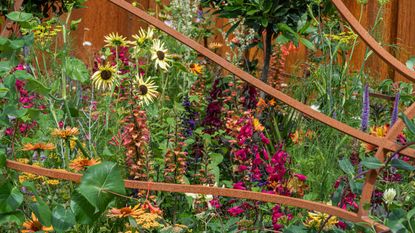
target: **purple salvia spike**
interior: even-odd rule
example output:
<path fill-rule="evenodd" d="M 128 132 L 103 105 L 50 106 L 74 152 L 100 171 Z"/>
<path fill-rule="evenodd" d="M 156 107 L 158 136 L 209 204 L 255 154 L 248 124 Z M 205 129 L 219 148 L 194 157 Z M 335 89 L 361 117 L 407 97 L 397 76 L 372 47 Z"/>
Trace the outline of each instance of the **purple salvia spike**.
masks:
<path fill-rule="evenodd" d="M 399 107 L 400 96 L 400 92 L 398 92 L 397 94 L 396 92 L 395 98 L 393 110 L 391 119 L 391 123 L 390 126 L 392 127 L 397 120 L 398 119 Z"/>
<path fill-rule="evenodd" d="M 365 132 L 366 132 L 369 126 L 370 105 L 369 94 L 369 87 L 367 83 L 364 88 L 363 97 L 362 115 L 361 120 L 361 130 Z"/>

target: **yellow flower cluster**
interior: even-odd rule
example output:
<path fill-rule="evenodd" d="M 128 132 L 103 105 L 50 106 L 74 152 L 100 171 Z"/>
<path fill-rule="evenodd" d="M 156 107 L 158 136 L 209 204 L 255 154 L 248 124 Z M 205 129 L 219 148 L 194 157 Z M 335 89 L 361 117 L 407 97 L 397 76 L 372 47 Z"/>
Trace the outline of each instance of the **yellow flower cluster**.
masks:
<path fill-rule="evenodd" d="M 62 27 L 60 25 L 56 25 L 53 29 L 51 25 L 37 25 L 33 30 L 35 41 L 40 43 L 42 46 L 46 44 L 46 43 L 50 41 L 56 36 L 58 32 L 60 32 Z"/>
<path fill-rule="evenodd" d="M 26 181 L 41 180 L 44 178 L 44 177 L 36 175 L 29 173 L 23 172 L 18 178 L 20 183 L 22 183 Z"/>
<path fill-rule="evenodd" d="M 309 228 L 318 229 L 325 223 L 323 230 L 326 231 L 330 230 L 335 227 L 335 226 L 338 222 L 338 221 L 337 217 L 328 215 L 329 214 L 318 212 L 314 213 L 310 212 L 308 213 L 308 217 L 304 225 Z"/>
<path fill-rule="evenodd" d="M 162 225 L 157 221 L 160 220 L 160 216 L 158 214 L 152 213 L 144 213 L 135 218 L 136 221 L 138 225 L 147 230 L 159 228 Z"/>
<path fill-rule="evenodd" d="M 357 33 L 356 35 L 353 31 L 345 31 L 347 32 L 342 32 L 336 35 L 337 34 L 325 34 L 325 37 L 331 40 L 336 41 L 337 41 L 342 44 L 349 44 L 353 42 L 357 37 Z"/>

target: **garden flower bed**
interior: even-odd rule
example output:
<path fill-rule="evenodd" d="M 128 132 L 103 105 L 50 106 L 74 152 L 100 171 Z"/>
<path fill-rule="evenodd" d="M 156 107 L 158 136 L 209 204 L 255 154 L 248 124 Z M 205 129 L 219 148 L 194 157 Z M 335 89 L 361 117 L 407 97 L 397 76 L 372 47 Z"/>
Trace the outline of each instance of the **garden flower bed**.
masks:
<path fill-rule="evenodd" d="M 0 229 L 4 232 L 379 232 L 414 232 L 414 150 L 410 148 L 415 134 L 413 85 L 409 83 L 377 80 L 367 74 L 364 61 L 357 72 L 350 65 L 359 35 L 369 46 L 366 56 L 376 53 L 409 80 L 415 80 L 414 59 L 409 60 L 405 66 L 385 50 L 367 33 L 339 0 L 332 1 L 353 29 L 348 29 L 335 13 L 325 11 L 330 4 L 317 1 L 187 1 L 193 8 L 186 10 L 174 0 L 169 7 L 159 4 L 152 16 L 139 8 L 139 4 L 113 0 L 114 7 L 122 7 L 150 24 L 130 37 L 111 31 L 103 38 L 105 45 L 87 62 L 72 56 L 71 37 L 80 22 L 70 18 L 73 9 L 83 6 L 83 0 L 29 4 L 16 0 L 14 10 L 3 9 L 7 21 L 0 40 L 0 94 L 1 124 L 0 167 L 4 178 L 0 185 Z M 306 46 L 311 54 L 299 73 L 302 77 L 286 74 L 284 69 L 287 56 L 301 45 Z M 225 41 L 208 43 L 207 39 L 215 33 L 213 23 L 216 17 L 228 18 L 230 26 L 223 34 Z M 380 7 L 376 27 L 387 1 L 379 1 Z M 263 50 L 263 56 L 249 55 L 253 48 Z M 225 58 L 216 54 L 225 47 L 230 55 Z"/>

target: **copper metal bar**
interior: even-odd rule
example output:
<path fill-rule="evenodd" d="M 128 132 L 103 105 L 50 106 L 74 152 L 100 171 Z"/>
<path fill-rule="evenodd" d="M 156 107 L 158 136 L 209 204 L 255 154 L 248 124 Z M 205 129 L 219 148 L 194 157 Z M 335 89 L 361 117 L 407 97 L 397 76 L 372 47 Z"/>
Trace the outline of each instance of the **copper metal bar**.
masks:
<path fill-rule="evenodd" d="M 131 180 L 124 180 L 125 188 L 161 191 L 183 193 L 209 194 L 211 195 L 253 200 L 279 204 L 296 207 L 309 210 L 322 212 L 354 222 L 366 222 L 371 225 L 385 229 L 387 228 L 371 220 L 362 220 L 356 213 L 350 212 L 343 209 L 322 203 L 314 202 L 296 198 L 272 194 L 225 188 L 211 187 L 200 185 L 193 185 L 177 184 L 154 182 L 137 181 Z M 62 170 L 44 168 L 21 163 L 15 161 L 7 160 L 7 167 L 18 171 L 27 172 L 41 176 L 64 180 L 72 181 L 78 183 L 81 181 L 83 175 Z"/>
<path fill-rule="evenodd" d="M 326 115 L 314 110 L 307 105 L 304 104 L 277 90 L 251 75 L 235 66 L 197 42 L 187 37 L 171 28 L 161 21 L 151 16 L 144 11 L 123 0 L 108 0 L 116 5 L 139 17 L 148 23 L 163 31 L 174 38 L 203 55 L 220 66 L 227 70 L 248 83 L 290 106 L 306 115 L 342 132 L 360 140 L 378 147 L 381 146 L 390 151 L 395 151 L 400 148 L 396 143 L 382 138 L 378 138 L 367 134 L 346 124 L 338 121 Z M 415 150 L 409 148 L 401 152 L 403 154 L 415 158 Z"/>
<path fill-rule="evenodd" d="M 340 13 L 353 29 L 368 46 L 382 59 L 387 63 L 393 67 L 394 69 L 407 78 L 412 81 L 415 81 L 415 72 L 409 69 L 401 62 L 392 55 L 381 46 L 358 21 L 349 10 L 342 0 L 331 0 Z"/>

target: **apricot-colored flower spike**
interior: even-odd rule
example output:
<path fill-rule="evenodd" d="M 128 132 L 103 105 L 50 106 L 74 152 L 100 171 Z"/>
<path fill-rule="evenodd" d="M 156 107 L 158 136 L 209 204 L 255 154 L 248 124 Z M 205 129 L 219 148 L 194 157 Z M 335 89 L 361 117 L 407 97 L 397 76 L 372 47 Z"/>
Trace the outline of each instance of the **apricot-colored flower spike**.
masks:
<path fill-rule="evenodd" d="M 64 129 L 54 129 L 52 132 L 52 136 L 57 137 L 62 139 L 66 139 L 79 135 L 79 129 L 75 127 L 67 127 Z"/>
<path fill-rule="evenodd" d="M 75 171 L 79 172 L 80 171 L 85 170 L 87 167 L 95 165 L 99 163 L 100 163 L 100 161 L 93 158 L 90 159 L 82 157 L 78 157 L 70 162 L 69 167 Z"/>
<path fill-rule="evenodd" d="M 40 142 L 42 143 L 38 143 L 32 144 L 30 143 L 24 144 L 22 150 L 25 151 L 34 151 L 43 150 L 41 151 L 48 150 L 54 150 L 56 148 L 54 144 L 50 143 L 44 143 Z"/>

